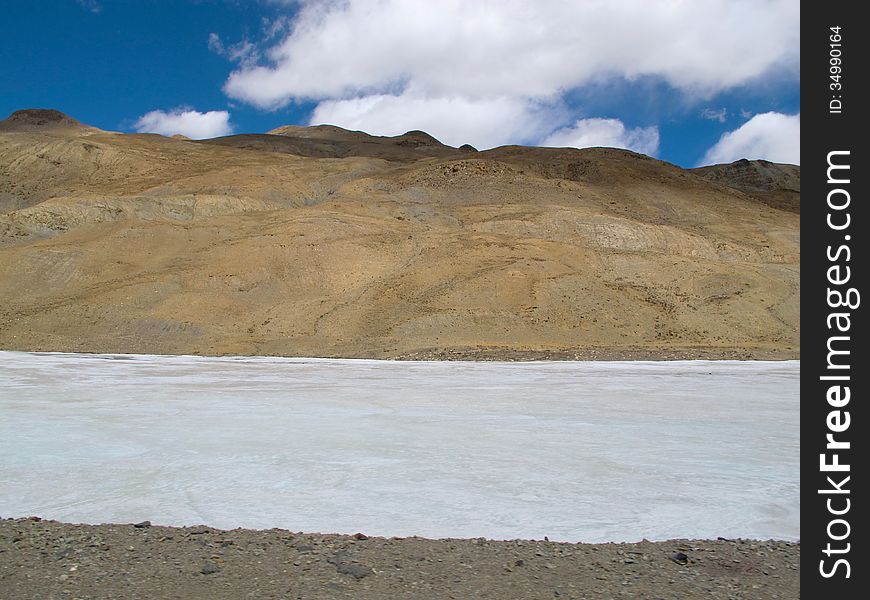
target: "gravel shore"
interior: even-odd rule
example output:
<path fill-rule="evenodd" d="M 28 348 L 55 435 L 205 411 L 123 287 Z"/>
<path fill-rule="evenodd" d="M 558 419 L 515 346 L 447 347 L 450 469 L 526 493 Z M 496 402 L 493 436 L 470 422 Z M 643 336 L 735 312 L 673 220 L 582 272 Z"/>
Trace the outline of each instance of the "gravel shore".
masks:
<path fill-rule="evenodd" d="M 799 598 L 800 544 L 791 542 L 742 540 L 678 540 L 624 544 L 578 544 L 533 540 L 514 540 L 393 538 L 299 533 L 276 529 L 223 531 L 203 526 L 181 528 L 133 524 L 77 525 L 33 518 L 0 520 L 0 596 L 5 599 L 34 598 L 272 598 L 305 599 L 336 598 L 371 599 L 417 598 L 572 599 L 626 598 L 650 600 L 727 599 L 765 600 Z"/>

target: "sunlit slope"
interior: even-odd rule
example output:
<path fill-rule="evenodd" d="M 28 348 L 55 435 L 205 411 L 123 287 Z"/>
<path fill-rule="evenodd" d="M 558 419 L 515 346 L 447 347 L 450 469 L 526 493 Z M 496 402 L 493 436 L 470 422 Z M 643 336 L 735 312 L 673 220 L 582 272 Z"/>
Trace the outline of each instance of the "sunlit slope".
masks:
<path fill-rule="evenodd" d="M 723 175 L 713 181 L 666 163 L 622 150 L 506 147 L 483 152 L 446 147 L 419 131 L 388 139 L 332 128 L 282 128 L 270 135 L 239 136 L 196 142 L 146 135 L 126 135 L 90 129 L 0 126 L 0 348 L 11 349 L 116 352 L 303 355 L 361 357 L 566 357 L 649 356 L 796 357 L 799 351 L 799 213 L 767 204 Z"/>

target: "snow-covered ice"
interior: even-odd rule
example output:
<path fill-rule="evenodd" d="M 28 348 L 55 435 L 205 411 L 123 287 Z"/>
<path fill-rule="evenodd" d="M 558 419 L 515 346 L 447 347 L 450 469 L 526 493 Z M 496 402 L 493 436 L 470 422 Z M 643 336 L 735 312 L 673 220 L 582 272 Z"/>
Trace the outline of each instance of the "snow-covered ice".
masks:
<path fill-rule="evenodd" d="M 55 354 L 0 352 L 0 517 L 36 515 L 73 522 L 133 522 L 147 519 L 158 524 L 206 524 L 218 527 L 287 528 L 295 531 L 438 537 L 541 538 L 585 542 L 731 537 L 795 539 L 799 538 L 799 362 L 749 362 L 727 361 L 488 363 Z"/>

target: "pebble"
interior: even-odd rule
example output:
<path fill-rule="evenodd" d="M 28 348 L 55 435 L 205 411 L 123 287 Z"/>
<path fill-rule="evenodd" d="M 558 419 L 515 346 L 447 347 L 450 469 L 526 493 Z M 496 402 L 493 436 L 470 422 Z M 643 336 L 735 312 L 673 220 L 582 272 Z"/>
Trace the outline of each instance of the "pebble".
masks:
<path fill-rule="evenodd" d="M 354 563 L 338 562 L 336 565 L 336 569 L 338 573 L 351 575 L 358 580 L 370 575 L 373 573 L 372 568 L 364 565 Z"/>

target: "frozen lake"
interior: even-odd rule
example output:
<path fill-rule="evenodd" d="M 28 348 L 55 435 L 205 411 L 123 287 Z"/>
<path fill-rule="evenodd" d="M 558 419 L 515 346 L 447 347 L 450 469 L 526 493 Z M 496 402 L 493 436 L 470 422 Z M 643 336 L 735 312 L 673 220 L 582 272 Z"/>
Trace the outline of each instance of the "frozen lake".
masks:
<path fill-rule="evenodd" d="M 158 524 L 207 524 L 218 527 L 286 528 L 296 531 L 451 537 L 529 538 L 593 542 L 716 536 L 792 539 L 799 538 L 799 362 L 560 362 L 538 363 L 405 362 L 310 359 L 169 357 L 0 352 L 0 517 L 36 515 L 73 522 L 133 522 L 147 519 Z"/>

